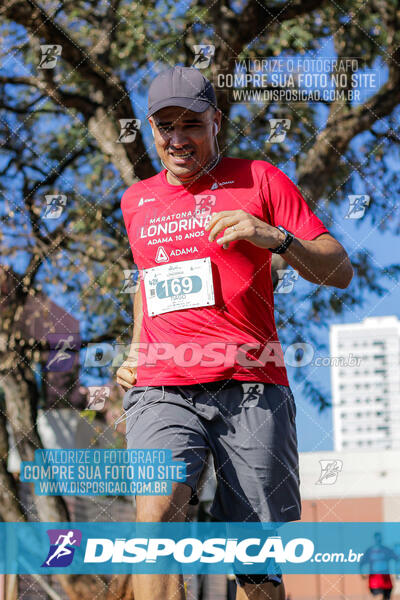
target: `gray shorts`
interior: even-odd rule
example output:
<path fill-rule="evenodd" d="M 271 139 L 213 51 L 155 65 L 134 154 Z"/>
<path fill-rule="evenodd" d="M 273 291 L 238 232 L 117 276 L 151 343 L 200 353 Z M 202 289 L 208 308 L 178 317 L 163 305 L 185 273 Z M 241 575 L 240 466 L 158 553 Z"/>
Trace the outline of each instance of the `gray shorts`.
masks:
<path fill-rule="evenodd" d="M 295 421 L 296 407 L 290 388 L 282 385 L 232 380 L 224 380 L 215 382 L 181 386 L 133 387 L 124 394 L 123 405 L 125 410 L 127 447 L 131 449 L 170 449 L 174 460 L 186 462 L 187 483 L 192 489 L 192 495 L 196 494 L 198 482 L 211 451 L 217 482 L 215 495 L 210 512 L 217 521 L 230 522 L 258 521 L 267 522 L 286 522 L 300 519 L 300 504 L 297 441 Z"/>

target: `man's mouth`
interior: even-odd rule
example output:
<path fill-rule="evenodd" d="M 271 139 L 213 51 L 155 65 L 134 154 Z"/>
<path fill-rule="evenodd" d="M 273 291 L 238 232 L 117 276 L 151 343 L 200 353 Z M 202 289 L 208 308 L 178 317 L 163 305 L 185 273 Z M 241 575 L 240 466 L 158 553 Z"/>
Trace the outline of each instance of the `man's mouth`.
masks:
<path fill-rule="evenodd" d="M 194 152 L 190 151 L 191 152 L 170 152 L 170 154 L 176 162 L 180 162 L 178 163 L 184 162 L 193 156 Z"/>

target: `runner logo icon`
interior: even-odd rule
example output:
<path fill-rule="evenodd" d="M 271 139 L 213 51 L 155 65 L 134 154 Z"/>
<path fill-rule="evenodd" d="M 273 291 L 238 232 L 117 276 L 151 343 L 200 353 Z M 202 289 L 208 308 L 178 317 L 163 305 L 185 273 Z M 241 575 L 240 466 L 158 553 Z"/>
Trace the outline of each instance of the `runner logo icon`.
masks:
<path fill-rule="evenodd" d="M 264 385 L 260 383 L 242 383 L 243 393 L 243 399 L 241 405 L 243 407 L 253 407 L 257 406 L 260 398 L 263 393 L 264 389 Z"/>
<path fill-rule="evenodd" d="M 349 195 L 349 206 L 347 214 L 345 216 L 346 219 L 359 219 L 363 217 L 370 203 L 370 196 L 365 194 L 361 194 L 359 195 Z"/>
<path fill-rule="evenodd" d="M 321 471 L 320 475 L 316 483 L 318 485 L 331 485 L 336 483 L 339 474 L 342 470 L 343 465 L 343 461 L 339 459 L 335 459 L 331 460 L 319 460 Z"/>
<path fill-rule="evenodd" d="M 291 119 L 269 119 L 270 126 L 271 130 L 268 139 L 267 137 L 267 142 L 272 143 L 279 143 L 284 141 L 287 133 L 290 128 L 291 123 Z"/>
<path fill-rule="evenodd" d="M 82 539 L 82 532 L 77 529 L 52 529 L 47 531 L 48 537 L 49 535 L 50 546 L 47 557 L 41 567 L 65 567 L 71 564 L 74 556 L 75 548 L 71 546 L 79 547 Z"/>
<path fill-rule="evenodd" d="M 133 119 L 119 119 L 120 126 L 121 130 L 118 138 L 117 143 L 128 143 L 133 142 L 136 138 L 137 133 L 140 129 L 141 121 L 137 119 Z"/>
<path fill-rule="evenodd" d="M 204 215 L 206 214 L 210 214 L 212 209 L 216 204 L 216 196 L 212 194 L 202 194 L 194 196 L 195 200 L 195 211 L 197 214 L 200 213 Z"/>
<path fill-rule="evenodd" d="M 215 45 L 202 45 L 193 45 L 195 55 L 194 60 L 192 66 L 198 69 L 204 69 L 208 67 L 213 56 L 215 52 Z"/>

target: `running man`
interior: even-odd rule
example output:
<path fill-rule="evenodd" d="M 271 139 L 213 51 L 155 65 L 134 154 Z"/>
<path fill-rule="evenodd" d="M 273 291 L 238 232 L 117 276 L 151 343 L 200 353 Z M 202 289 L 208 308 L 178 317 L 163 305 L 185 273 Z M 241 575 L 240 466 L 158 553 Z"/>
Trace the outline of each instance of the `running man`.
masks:
<path fill-rule="evenodd" d="M 74 534 L 73 531 L 69 531 L 68 534 L 61 534 L 58 538 L 55 543 L 57 547 L 55 551 L 49 558 L 45 564 L 49 566 L 52 561 L 56 558 L 60 558 L 63 556 L 71 554 L 72 550 L 67 546 L 75 544 L 77 540 L 72 538 Z"/>
<path fill-rule="evenodd" d="M 295 185 L 278 169 L 266 161 L 221 157 L 217 141 L 222 116 L 211 84 L 196 68 L 176 67 L 159 74 L 150 85 L 147 115 L 163 170 L 155 176 L 132 185 L 123 195 L 121 206 L 131 249 L 141 274 L 140 290 L 135 294 L 133 340 L 128 359 L 117 371 L 117 381 L 127 390 L 123 402 L 128 448 L 170 448 L 174 459 L 186 461 L 187 483 L 173 483 L 171 496 L 136 496 L 137 522 L 184 521 L 189 504 L 197 503 L 197 484 L 208 455 L 212 455 L 218 485 L 210 513 L 221 522 L 286 522 L 300 519 L 300 505 L 294 399 L 290 389 L 275 324 L 271 263 L 272 253 L 283 254 L 288 264 L 306 279 L 317 284 L 347 288 L 353 275 L 347 253 L 309 208 Z M 135 600 L 185 600 L 182 579 L 178 574 L 152 575 L 133 575 Z M 261 575 L 238 575 L 237 600 L 282 599 L 285 591 L 280 575 L 269 573 Z M 251 390 L 251 401 L 245 403 L 247 391 Z"/>
<path fill-rule="evenodd" d="M 52 45 L 54 46 L 49 46 L 43 54 L 40 61 L 39 65 L 39 68 L 47 68 L 43 66 L 49 63 L 53 62 L 58 56 L 58 46 L 56 45 Z"/>
<path fill-rule="evenodd" d="M 70 360 L 72 355 L 68 352 L 77 350 L 75 349 L 74 339 L 73 335 L 69 335 L 67 338 L 63 338 L 58 341 L 56 347 L 56 352 L 51 360 L 46 364 L 46 369 L 49 370 L 52 364 L 56 362 L 57 364 L 61 361 Z"/>
<path fill-rule="evenodd" d="M 363 579 L 368 577 L 368 584 L 370 592 L 374 596 L 380 596 L 382 600 L 390 600 L 391 594 L 393 589 L 393 585 L 391 577 L 389 573 L 391 561 L 398 562 L 399 556 L 391 549 L 382 544 L 382 534 L 377 531 L 374 535 L 375 544 L 369 547 L 362 557 L 360 563 L 360 568 Z M 363 573 L 363 569 L 368 566 L 368 575 Z"/>

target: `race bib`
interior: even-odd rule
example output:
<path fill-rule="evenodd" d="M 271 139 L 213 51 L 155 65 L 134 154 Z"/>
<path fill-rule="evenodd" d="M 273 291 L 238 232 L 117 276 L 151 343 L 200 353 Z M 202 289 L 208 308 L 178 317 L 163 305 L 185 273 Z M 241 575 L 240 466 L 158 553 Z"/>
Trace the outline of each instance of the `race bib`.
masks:
<path fill-rule="evenodd" d="M 204 306 L 210 306 L 215 304 L 214 291 L 212 275 L 211 259 L 205 258 L 183 261 L 163 265 L 143 270 L 143 277 L 149 317 L 168 312 Z"/>

